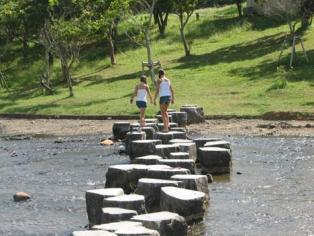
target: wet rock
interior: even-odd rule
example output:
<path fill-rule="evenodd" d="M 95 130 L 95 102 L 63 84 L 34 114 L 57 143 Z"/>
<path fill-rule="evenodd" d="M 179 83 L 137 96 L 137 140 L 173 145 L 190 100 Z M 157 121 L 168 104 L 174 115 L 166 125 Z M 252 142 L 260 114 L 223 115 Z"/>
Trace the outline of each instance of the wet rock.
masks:
<path fill-rule="evenodd" d="M 178 174 L 190 174 L 190 172 L 188 169 L 180 168 L 152 168 L 147 171 L 147 178 L 160 179 L 164 179 L 168 180 L 172 177 L 171 176 Z"/>
<path fill-rule="evenodd" d="M 162 144 L 169 144 L 170 140 L 173 139 L 173 133 L 169 132 L 157 132 L 156 135 L 156 139 L 161 140 Z"/>
<path fill-rule="evenodd" d="M 214 147 L 203 147 L 205 148 L 200 148 L 200 152 L 199 161 L 201 165 L 203 174 L 204 173 L 209 173 L 214 175 L 217 174 L 221 174 L 230 173 L 231 163 L 231 153 L 229 149 L 220 148 Z"/>
<path fill-rule="evenodd" d="M 110 188 L 106 189 L 96 189 L 87 191 L 85 195 L 86 203 L 86 207 L 89 223 L 92 227 L 92 225 L 100 224 L 101 222 L 102 215 L 103 201 L 105 198 L 123 195 L 124 193 L 123 189 L 119 188 Z"/>
<path fill-rule="evenodd" d="M 159 164 L 164 164 L 174 168 L 184 168 L 190 170 L 190 171 L 193 175 L 195 172 L 195 162 L 194 160 L 186 159 L 161 159 L 163 160 L 158 160 Z"/>
<path fill-rule="evenodd" d="M 13 197 L 14 201 L 16 202 L 25 201 L 29 199 L 30 199 L 30 195 L 28 193 L 24 192 L 18 192 L 14 194 Z"/>
<path fill-rule="evenodd" d="M 115 140 L 120 140 L 118 139 L 123 140 L 125 138 L 127 133 L 129 132 L 130 128 L 130 123 L 128 122 L 115 122 L 113 125 L 112 132 L 113 130 L 113 135 Z"/>
<path fill-rule="evenodd" d="M 170 112 L 172 113 L 168 113 L 172 116 L 172 122 L 176 123 L 180 126 L 181 126 L 185 127 L 187 124 L 187 113 L 185 112 Z"/>
<path fill-rule="evenodd" d="M 125 228 L 121 228 L 114 232 L 119 236 L 157 236 L 161 235 L 156 230 L 152 230 L 142 226 L 137 226 L 135 227 Z"/>
<path fill-rule="evenodd" d="M 170 153 L 177 152 L 179 151 L 180 146 L 177 144 L 158 144 L 160 145 L 156 145 L 156 154 L 164 158 L 168 158 L 170 157 Z"/>
<path fill-rule="evenodd" d="M 99 144 L 107 146 L 112 145 L 115 143 L 113 141 L 109 139 L 104 139 L 106 140 L 101 141 L 101 143 Z"/>
<path fill-rule="evenodd" d="M 179 151 L 181 152 L 185 152 L 189 153 L 189 158 L 195 161 L 196 161 L 197 157 L 196 143 L 195 145 L 195 143 L 191 143 L 185 142 L 187 143 L 177 143 L 178 146 L 179 144 Z"/>
<path fill-rule="evenodd" d="M 123 189 L 125 193 L 130 193 L 134 191 L 136 187 L 137 183 L 140 178 L 144 178 L 146 176 L 147 168 L 149 168 L 145 165 L 135 164 L 126 164 L 124 165 L 118 165 L 110 166 L 106 174 L 106 182 L 105 186 L 108 188 L 118 187 Z"/>
<path fill-rule="evenodd" d="M 142 132 L 145 132 L 146 136 L 146 139 L 154 139 L 155 137 L 156 132 L 154 128 L 152 127 L 142 127 Z"/>
<path fill-rule="evenodd" d="M 158 163 L 158 160 L 164 159 L 160 156 L 156 155 L 149 155 L 147 156 L 139 157 L 135 158 L 134 163 L 139 164 L 150 165 L 154 165 Z"/>
<path fill-rule="evenodd" d="M 203 110 L 202 108 L 194 106 L 184 106 L 180 108 L 181 113 L 182 112 L 186 112 L 187 114 L 187 124 L 194 124 L 206 122 L 205 121 Z"/>
<path fill-rule="evenodd" d="M 144 196 L 136 194 L 131 194 L 129 195 L 125 195 L 114 197 L 104 199 L 103 204 L 104 207 L 113 207 L 127 209 L 133 210 L 140 214 L 146 213 L 145 206 L 145 200 Z"/>
<path fill-rule="evenodd" d="M 206 198 L 204 193 L 202 192 L 190 190 L 174 187 L 163 187 L 161 190 L 161 208 L 162 210 L 176 213 L 184 217 L 187 222 L 195 222 L 199 221 L 203 219 L 206 207 Z"/>
<path fill-rule="evenodd" d="M 72 232 L 71 236 L 117 236 L 117 235 L 111 232 L 105 231 L 75 231 L 73 232 Z"/>
<path fill-rule="evenodd" d="M 182 181 L 184 184 L 184 188 L 197 191 L 202 192 L 204 193 L 206 197 L 206 201 L 208 201 L 210 197 L 209 194 L 208 177 L 205 175 L 175 175 L 171 177 L 171 179 L 179 181 Z"/>
<path fill-rule="evenodd" d="M 197 161 L 198 163 L 199 154 L 200 156 L 199 148 L 204 147 L 205 144 L 209 142 L 222 141 L 222 139 L 218 138 L 211 138 L 201 137 L 203 138 L 199 138 L 193 139 L 193 141 L 196 145 L 197 153 Z"/>
<path fill-rule="evenodd" d="M 312 125 L 308 123 L 308 124 L 305 125 L 305 128 L 312 128 L 313 126 Z"/>
<path fill-rule="evenodd" d="M 175 153 L 170 153 L 169 159 L 190 159 L 189 154 L 190 153 L 184 152 L 173 152 Z"/>
<path fill-rule="evenodd" d="M 134 141 L 131 143 L 132 149 L 131 147 L 130 158 L 131 160 L 136 159 L 134 158 L 139 157 L 149 155 L 154 155 L 156 152 L 156 145 L 161 144 L 161 141 L 159 140 L 136 140 L 138 141 Z"/>
<path fill-rule="evenodd" d="M 117 222 L 124 221 L 126 221 L 137 215 L 137 212 L 134 210 L 125 209 L 119 208 L 113 208 L 107 207 L 109 208 L 102 208 L 102 213 L 101 224 Z"/>
<path fill-rule="evenodd" d="M 143 226 L 142 223 L 133 221 L 122 221 L 120 222 L 109 223 L 107 224 L 96 225 L 92 227 L 92 230 L 102 230 L 110 232 L 114 232 L 122 228 L 131 228 L 139 226 Z"/>
<path fill-rule="evenodd" d="M 14 136 L 9 136 L 4 138 L 4 140 L 9 141 L 20 141 L 27 140 L 31 140 L 32 138 L 31 136 L 21 135 L 12 135 Z"/>
<path fill-rule="evenodd" d="M 160 210 L 160 192 L 161 188 L 166 186 L 183 187 L 183 183 L 178 181 L 171 180 L 155 179 L 145 178 L 143 178 L 139 180 L 135 193 L 146 196 L 145 197 L 145 203 L 147 211 L 150 212 L 156 211 Z"/>
<path fill-rule="evenodd" d="M 17 157 L 19 155 L 14 151 L 9 155 L 12 157 Z"/>
<path fill-rule="evenodd" d="M 132 152 L 131 148 L 133 147 L 130 145 L 132 141 L 139 140 L 145 140 L 146 138 L 146 133 L 144 132 L 138 132 L 134 131 L 136 132 L 128 132 L 126 135 L 125 141 L 125 145 L 126 153 L 130 153 Z"/>
<path fill-rule="evenodd" d="M 159 212 L 141 215 L 136 216 L 131 219 L 133 221 L 140 222 L 146 227 L 150 229 L 156 230 L 159 232 L 160 236 L 183 236 L 187 235 L 187 229 L 188 227 L 184 218 L 175 213 L 164 211 L 163 212 Z"/>
<path fill-rule="evenodd" d="M 227 149 L 231 149 L 230 144 L 230 142 L 222 141 L 215 141 L 213 142 L 209 142 L 205 143 L 204 147 L 218 147 Z"/>

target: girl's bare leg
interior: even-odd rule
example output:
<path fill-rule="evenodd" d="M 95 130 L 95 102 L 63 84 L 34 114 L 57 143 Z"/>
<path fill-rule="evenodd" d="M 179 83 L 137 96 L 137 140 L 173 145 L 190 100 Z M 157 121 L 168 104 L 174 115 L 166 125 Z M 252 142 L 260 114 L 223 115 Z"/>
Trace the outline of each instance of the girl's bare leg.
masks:
<path fill-rule="evenodd" d="M 167 105 L 163 104 L 161 104 L 160 107 L 162 119 L 164 126 L 163 131 L 167 131 L 165 132 L 169 131 L 169 127 L 168 129 L 169 123 L 169 119 L 167 111 Z"/>
<path fill-rule="evenodd" d="M 140 111 L 140 123 L 141 127 L 144 127 L 145 125 L 145 108 L 141 108 Z"/>

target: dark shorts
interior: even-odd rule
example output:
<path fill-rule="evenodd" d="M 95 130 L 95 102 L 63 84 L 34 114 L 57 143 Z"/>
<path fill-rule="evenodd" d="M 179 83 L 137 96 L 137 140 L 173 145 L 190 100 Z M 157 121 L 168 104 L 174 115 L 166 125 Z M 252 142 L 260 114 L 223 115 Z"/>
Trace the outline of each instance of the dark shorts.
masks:
<path fill-rule="evenodd" d="M 163 96 L 161 97 L 160 98 L 160 104 L 164 104 L 169 105 L 170 103 L 170 98 L 172 97 L 168 96 Z"/>
<path fill-rule="evenodd" d="M 136 104 L 138 108 L 146 108 L 147 107 L 147 103 L 143 101 L 136 101 Z"/>

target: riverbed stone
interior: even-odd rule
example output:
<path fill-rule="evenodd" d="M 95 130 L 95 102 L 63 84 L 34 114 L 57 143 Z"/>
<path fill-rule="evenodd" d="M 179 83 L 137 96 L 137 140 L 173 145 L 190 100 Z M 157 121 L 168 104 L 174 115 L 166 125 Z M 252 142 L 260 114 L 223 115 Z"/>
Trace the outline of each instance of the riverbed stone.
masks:
<path fill-rule="evenodd" d="M 146 176 L 147 168 L 149 168 L 145 165 L 137 164 L 124 164 L 122 165 L 114 165 L 109 167 L 106 174 L 106 183 L 105 185 L 107 188 L 118 187 L 123 189 L 125 193 L 130 193 L 134 191 L 136 187 L 137 183 L 140 178 L 144 178 Z"/>
<path fill-rule="evenodd" d="M 188 227 L 184 218 L 176 213 L 164 211 L 163 212 L 159 212 L 146 214 L 135 216 L 131 219 L 133 221 L 140 222 L 146 227 L 151 229 L 156 230 L 160 233 L 160 236 L 186 236 Z"/>
<path fill-rule="evenodd" d="M 145 197 L 145 203 L 146 209 L 148 212 L 152 212 L 160 210 L 160 192 L 161 188 L 166 186 L 183 187 L 183 183 L 179 181 L 173 180 L 155 179 L 147 178 L 143 178 L 138 181 L 138 184 L 135 193 L 137 194 L 144 195 Z"/>
<path fill-rule="evenodd" d="M 170 153 L 169 159 L 190 159 L 189 153 L 185 152 L 174 152 Z"/>
<path fill-rule="evenodd" d="M 131 194 L 129 195 L 125 195 L 114 197 L 104 199 L 103 204 L 104 207 L 113 207 L 127 209 L 133 210 L 140 214 L 146 213 L 145 206 L 145 200 L 144 196 L 136 194 Z"/>
<path fill-rule="evenodd" d="M 125 143 L 125 149 L 127 154 L 133 151 L 131 151 L 132 146 L 129 144 L 133 141 L 138 140 L 145 140 L 146 138 L 146 133 L 144 132 L 132 131 L 134 132 L 129 132 L 126 134 Z"/>
<path fill-rule="evenodd" d="M 139 164 L 150 165 L 154 165 L 158 163 L 158 160 L 164 159 L 160 156 L 156 155 L 146 155 L 148 156 L 138 157 L 134 159 L 134 163 Z"/>
<path fill-rule="evenodd" d="M 114 232 L 118 230 L 118 229 L 125 228 L 130 228 L 139 226 L 143 226 L 144 225 L 140 222 L 130 221 L 120 221 L 122 222 L 117 222 L 104 224 L 96 225 L 91 228 L 91 229 L 96 231 L 98 230 L 102 230 L 110 232 Z"/>
<path fill-rule="evenodd" d="M 25 201 L 31 198 L 29 194 L 25 192 L 18 192 L 14 194 L 13 197 L 14 201 L 16 202 Z"/>
<path fill-rule="evenodd" d="M 176 213 L 184 217 L 187 222 L 195 222 L 199 221 L 203 219 L 206 207 L 206 198 L 204 193 L 197 191 L 174 187 L 163 187 L 161 190 L 161 210 L 168 211 Z"/>
<path fill-rule="evenodd" d="M 170 153 L 174 152 L 178 152 L 180 147 L 178 144 L 158 144 L 160 145 L 156 145 L 156 154 L 164 158 L 168 158 L 170 157 Z"/>
<path fill-rule="evenodd" d="M 183 126 L 184 128 L 187 124 L 187 113 L 185 112 L 169 112 L 169 113 L 172 117 L 172 122 L 179 124 L 177 125 L 179 126 Z"/>
<path fill-rule="evenodd" d="M 102 208 L 102 211 L 101 224 L 116 222 L 125 221 L 131 219 L 132 217 L 137 215 L 137 212 L 134 210 L 124 209 L 122 208 L 108 207 L 106 208 Z"/>
<path fill-rule="evenodd" d="M 161 164 L 164 164 L 174 168 L 184 168 L 190 170 L 190 171 L 193 175 L 195 172 L 195 161 L 190 159 L 162 159 L 158 161 L 160 165 Z"/>
<path fill-rule="evenodd" d="M 171 179 L 179 181 L 182 181 L 184 184 L 184 188 L 187 189 L 203 192 L 204 193 L 206 197 L 206 201 L 208 201 L 210 197 L 209 194 L 208 177 L 205 175 L 175 175 L 171 177 Z"/>
<path fill-rule="evenodd" d="M 223 141 L 206 142 L 204 146 L 205 147 L 218 147 L 227 149 L 231 149 L 230 142 L 225 141 L 221 140 Z"/>
<path fill-rule="evenodd" d="M 103 201 L 105 198 L 124 195 L 124 192 L 122 188 L 109 188 L 105 189 L 97 189 L 86 191 L 85 197 L 86 201 L 86 207 L 89 223 L 92 227 L 92 225 L 100 224 L 101 222 L 101 218 L 103 205 Z"/>
<path fill-rule="evenodd" d="M 117 234 L 110 232 L 106 231 L 102 231 L 102 230 L 100 231 L 76 231 L 72 232 L 71 236 L 117 236 Z"/>
<path fill-rule="evenodd" d="M 220 141 L 223 139 L 219 138 L 212 138 L 207 137 L 203 137 L 199 138 L 193 139 L 193 141 L 196 145 L 197 153 L 197 163 L 199 158 L 200 153 L 199 148 L 204 147 L 204 146 L 207 142 L 211 142 Z"/>
<path fill-rule="evenodd" d="M 146 139 L 153 139 L 155 138 L 155 134 L 156 134 L 155 128 L 151 127 L 145 127 L 147 126 L 141 128 L 142 132 L 145 132 L 146 136 Z"/>
<path fill-rule="evenodd" d="M 186 143 L 177 143 L 175 144 L 179 145 L 179 151 L 181 152 L 185 152 L 189 153 L 189 158 L 195 161 L 196 161 L 197 157 L 197 155 L 196 144 L 194 143 L 184 142 Z"/>
<path fill-rule="evenodd" d="M 153 169 L 149 169 L 147 172 L 146 178 L 160 179 L 164 179 L 168 180 L 172 177 L 171 176 L 178 174 L 188 174 L 192 173 L 187 169 L 183 168 L 151 168 Z"/>
<path fill-rule="evenodd" d="M 204 148 L 200 148 L 200 154 L 199 161 L 201 165 L 202 171 L 202 172 L 206 174 L 208 173 L 213 175 L 230 173 L 231 163 L 231 151 L 228 149 L 221 148 L 215 147 L 202 147 Z"/>
<path fill-rule="evenodd" d="M 201 123 L 205 122 L 204 113 L 203 114 L 203 109 L 195 106 L 184 106 L 180 108 L 181 113 L 182 112 L 186 112 L 187 114 L 187 124 L 194 124 Z"/>
<path fill-rule="evenodd" d="M 154 155 L 156 152 L 156 145 L 161 144 L 161 141 L 159 140 L 136 140 L 131 143 L 132 149 L 131 147 L 131 151 L 129 155 L 131 160 L 135 159 L 133 158 L 149 155 Z"/>
<path fill-rule="evenodd" d="M 126 136 L 126 135 L 129 131 L 130 127 L 130 123 L 128 122 L 115 122 L 113 125 L 112 132 L 113 130 L 113 135 L 115 140 L 123 140 Z"/>

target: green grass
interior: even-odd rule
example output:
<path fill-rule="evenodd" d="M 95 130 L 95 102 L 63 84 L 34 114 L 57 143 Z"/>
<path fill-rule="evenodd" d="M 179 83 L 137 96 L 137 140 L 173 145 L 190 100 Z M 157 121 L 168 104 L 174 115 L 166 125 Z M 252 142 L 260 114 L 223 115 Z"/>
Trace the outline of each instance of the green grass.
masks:
<path fill-rule="evenodd" d="M 311 63 L 306 63 L 301 53 L 298 44 L 298 56 L 294 69 L 287 71 L 277 70 L 277 61 L 282 43 L 288 27 L 282 22 L 260 17 L 247 18 L 241 21 L 237 18 L 236 8 L 231 6 L 217 9 L 207 9 L 199 10 L 202 19 L 198 21 L 193 17 L 187 27 L 187 37 L 192 43 L 192 56 L 185 57 L 178 30 L 178 19 L 171 15 L 165 37 L 158 36 L 157 30 L 153 28 L 153 52 L 155 60 L 160 60 L 173 84 L 176 96 L 176 103 L 173 108 L 178 108 L 184 104 L 197 104 L 203 107 L 207 115 L 259 115 L 271 111 L 314 112 L 314 31 L 311 27 L 303 36 L 304 41 Z M 57 93 L 53 95 L 43 95 L 38 85 L 38 77 L 42 69 L 42 50 L 34 46 L 31 51 L 31 56 L 26 62 L 17 55 L 21 55 L 19 45 L 11 45 L 7 52 L 6 73 L 10 87 L 10 93 L 0 89 L 0 113 L 54 114 L 101 115 L 126 115 L 139 113 L 135 106 L 129 104 L 129 98 L 141 72 L 141 62 L 146 60 L 146 52 L 144 48 L 135 45 L 121 35 L 118 45 L 119 49 L 117 57 L 118 65 L 110 66 L 104 42 L 91 46 L 83 51 L 80 62 L 76 64 L 73 73 L 75 80 L 74 92 L 76 97 L 69 98 L 67 87 L 62 85 L 59 64 L 56 59 L 52 81 Z M 290 52 L 288 46 L 284 51 L 281 65 L 288 65 Z M 149 106 L 147 115 L 153 115 L 159 107 Z M 279 81 L 285 81 L 285 86 L 281 85 Z M 273 89 L 278 85 L 280 89 Z"/>

